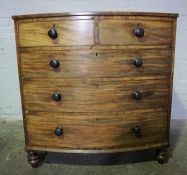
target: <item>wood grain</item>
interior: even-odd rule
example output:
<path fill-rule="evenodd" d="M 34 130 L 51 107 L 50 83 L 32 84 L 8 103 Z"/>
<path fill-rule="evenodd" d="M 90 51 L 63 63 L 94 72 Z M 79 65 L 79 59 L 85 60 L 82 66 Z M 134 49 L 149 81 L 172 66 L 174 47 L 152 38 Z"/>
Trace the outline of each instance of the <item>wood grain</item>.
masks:
<path fill-rule="evenodd" d="M 173 88 L 173 84 L 174 68 L 175 54 L 175 50 L 176 34 L 177 23 L 176 19 L 173 23 L 173 30 L 172 45 L 173 46 L 172 53 L 171 66 L 170 81 L 169 93 L 168 102 L 169 100 L 168 107 L 168 118 L 167 123 L 168 131 L 170 130 L 171 113 L 172 105 L 172 98 Z M 169 141 L 170 136 L 170 132 L 168 132 L 168 139 Z"/>
<path fill-rule="evenodd" d="M 113 11 L 109 12 L 93 12 L 75 13 L 51 13 L 39 14 L 21 15 L 16 15 L 11 17 L 16 20 L 17 19 L 25 19 L 34 18 L 32 19 L 43 18 L 60 17 L 67 16 L 65 17 L 78 16 L 111 16 L 144 16 L 152 17 L 150 16 L 157 17 L 169 17 L 174 18 L 178 17 L 178 14 L 176 13 L 165 13 L 143 12 L 118 12 Z"/>
<path fill-rule="evenodd" d="M 128 149 L 130 147 L 140 148 L 146 145 L 150 147 L 156 143 L 166 142 L 167 140 L 166 134 L 167 132 L 166 122 L 167 118 L 167 113 L 162 111 L 153 112 L 139 111 L 133 112 L 128 113 L 122 113 L 117 115 L 113 114 L 109 115 L 94 114 L 68 115 L 64 115 L 57 113 L 38 113 L 27 115 L 27 121 L 28 125 L 27 127 L 29 135 L 28 134 L 29 141 L 27 145 L 32 146 L 39 146 L 47 148 L 78 149 L 102 149 L 109 150 L 115 148 L 124 148 Z M 142 130 L 142 134 L 139 138 L 134 135 L 132 128 L 135 125 L 139 125 Z M 60 136 L 56 136 L 54 132 L 57 127 L 62 127 L 64 134 Z"/>
<path fill-rule="evenodd" d="M 174 52 L 177 14 L 159 13 L 121 12 L 93 12 L 89 13 L 65 13 L 47 14 L 14 16 L 16 33 L 17 53 L 24 122 L 26 149 L 38 151 L 48 151 L 92 153 L 97 152 L 113 152 L 139 150 L 151 148 L 158 148 L 169 145 L 169 134 L 172 90 L 174 59 Z M 133 31 L 138 24 L 145 29 L 145 34 L 143 38 L 138 38 L 134 35 Z M 48 31 L 54 24 L 59 36 L 56 40 L 51 40 L 48 36 Z M 49 66 L 49 63 L 54 57 L 60 61 L 60 69 L 54 69 Z M 143 60 L 143 66 L 138 68 L 133 65 L 132 60 L 136 57 L 141 57 Z M 133 125 L 141 126 L 142 133 L 141 137 L 136 137 L 132 130 Z M 60 92 L 63 99 L 59 102 L 54 102 L 50 96 L 55 92 Z M 143 95 L 142 100 L 135 100 L 132 96 L 133 90 L 139 90 Z M 63 127 L 64 135 L 57 137 L 54 132 L 56 127 Z"/>
<path fill-rule="evenodd" d="M 27 110 L 42 111 L 74 112 L 92 112 L 103 111 L 107 112 L 112 111 L 120 111 L 132 109 L 155 108 L 161 107 L 166 109 L 168 101 L 168 97 L 169 79 L 164 79 L 160 80 L 152 79 L 145 80 L 137 79 L 118 79 L 114 78 L 112 79 L 89 79 L 84 80 L 82 79 L 25 79 L 24 84 L 24 89 L 25 107 Z M 135 100 L 132 96 L 133 90 L 138 90 L 143 93 L 143 98 L 140 100 Z M 62 100 L 59 102 L 54 102 L 51 97 L 54 92 L 59 92 L 62 96 Z"/>
<path fill-rule="evenodd" d="M 18 29 L 19 27 L 17 22 L 15 20 L 14 23 L 15 34 L 16 48 L 17 62 L 19 77 L 19 82 L 20 90 L 21 106 L 23 118 L 24 135 L 25 143 L 26 144 L 28 140 L 26 139 L 28 139 L 27 134 L 28 136 L 27 131 L 27 123 L 25 117 L 24 101 L 23 87 L 22 76 L 21 61 L 20 59 L 21 55 L 20 49 L 19 46 L 19 34 Z"/>
<path fill-rule="evenodd" d="M 144 20 L 140 20 L 136 19 L 138 20 L 102 20 L 98 23 L 99 29 L 99 41 L 100 45 L 137 45 L 146 44 L 151 45 L 155 44 L 162 45 L 167 44 L 171 44 L 172 40 L 172 22 L 152 21 Z M 134 30 L 139 23 L 141 27 L 143 27 L 145 32 L 144 37 L 138 38 L 140 37 L 135 36 L 134 32 Z"/>
<path fill-rule="evenodd" d="M 94 21 L 92 20 L 85 20 L 53 21 L 51 18 L 51 21 L 34 22 L 24 23 L 20 23 L 19 26 L 19 43 L 20 47 L 26 47 L 47 46 L 61 46 L 65 45 L 69 46 L 74 45 L 93 45 L 94 43 Z M 56 31 L 57 29 L 58 37 L 57 39 L 53 40 L 48 36 L 48 32 L 53 26 L 54 24 Z"/>
<path fill-rule="evenodd" d="M 138 49 L 134 50 L 115 50 L 111 51 L 107 50 L 86 50 L 76 51 L 78 50 L 70 51 L 62 51 L 34 52 L 25 52 L 21 53 L 21 66 L 23 75 L 25 78 L 36 77 L 40 77 L 47 78 L 45 77 L 54 78 L 66 78 L 105 77 L 122 77 L 131 75 L 138 76 L 151 75 L 158 74 L 169 75 L 170 71 L 171 54 L 171 50 L 145 50 Z M 133 58 L 141 58 L 143 61 L 143 66 L 137 68 L 133 63 Z M 60 63 L 60 67 L 55 69 L 51 67 L 49 63 L 53 59 L 57 59 Z"/>

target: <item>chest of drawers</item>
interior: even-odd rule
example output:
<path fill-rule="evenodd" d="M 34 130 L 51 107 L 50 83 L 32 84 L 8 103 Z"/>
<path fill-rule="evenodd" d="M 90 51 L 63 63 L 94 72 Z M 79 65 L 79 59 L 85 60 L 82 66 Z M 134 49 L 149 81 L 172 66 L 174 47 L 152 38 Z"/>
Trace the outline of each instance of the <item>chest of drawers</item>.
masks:
<path fill-rule="evenodd" d="M 177 14 L 155 13 L 105 12 L 98 13 L 90 13 L 25 15 L 13 17 L 15 25 L 18 63 L 25 137 L 26 150 L 28 151 L 28 160 L 32 167 L 37 167 L 40 161 L 43 159 L 46 152 L 95 153 L 107 153 L 142 150 L 155 147 L 157 160 L 161 163 L 165 161 L 167 154 L 166 149 L 169 144 L 169 133 L 173 74 L 174 54 L 176 23 Z"/>

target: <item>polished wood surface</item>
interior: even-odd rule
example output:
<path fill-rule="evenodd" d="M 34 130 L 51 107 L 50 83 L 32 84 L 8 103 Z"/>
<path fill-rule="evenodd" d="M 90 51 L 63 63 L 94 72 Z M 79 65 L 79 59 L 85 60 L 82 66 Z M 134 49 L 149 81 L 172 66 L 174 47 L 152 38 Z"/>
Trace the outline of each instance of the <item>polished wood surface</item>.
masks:
<path fill-rule="evenodd" d="M 140 150 L 150 148 L 155 148 L 166 147 L 169 143 L 169 135 L 172 89 L 174 58 L 174 52 L 177 14 L 158 13 L 106 12 L 98 13 L 68 13 L 14 16 L 15 23 L 17 50 L 18 62 L 22 100 L 22 106 L 24 122 L 26 149 L 29 151 L 48 151 L 71 152 L 111 152 Z M 134 30 L 139 24 L 144 30 L 144 37 L 138 37 L 134 34 Z M 51 39 L 48 35 L 48 31 L 54 26 L 58 34 L 57 39 Z M 137 137 L 131 128 L 137 124 L 141 129 L 141 137 Z M 139 90 L 142 94 L 142 99 L 138 100 L 134 99 L 132 94 L 135 90 Z M 52 99 L 52 94 L 56 92 L 60 92 L 62 97 L 60 101 L 56 102 Z M 49 62 L 53 59 L 57 59 L 60 63 L 59 68 L 52 68 Z M 139 67 L 134 65 L 133 58 L 141 58 L 144 63 Z M 55 135 L 55 129 L 58 127 L 63 128 L 63 133 L 60 137 Z M 159 152 L 158 157 L 163 157 Z"/>
<path fill-rule="evenodd" d="M 159 44 L 161 45 L 166 44 L 171 44 L 172 37 L 172 22 L 153 21 L 143 20 L 137 18 L 136 20 L 100 20 L 98 24 L 99 32 L 99 44 L 102 45 L 135 45 L 148 44 L 146 45 Z M 144 37 L 138 37 L 134 34 L 134 30 L 138 25 L 143 28 L 145 32 Z"/>
<path fill-rule="evenodd" d="M 112 111 L 120 111 L 132 109 L 155 108 L 159 108 L 161 107 L 166 109 L 168 102 L 168 95 L 169 81 L 167 78 L 153 79 L 147 79 L 135 78 L 132 80 L 128 79 L 103 79 L 105 80 L 97 79 L 86 80 L 80 79 L 39 79 L 35 80 L 33 79 L 25 80 L 23 89 L 25 98 L 25 109 L 29 110 L 38 111 L 47 111 L 70 112 L 96 112 L 103 111 L 107 112 Z M 62 96 L 61 101 L 57 102 L 53 101 L 51 97 L 54 92 L 59 92 Z M 143 95 L 142 99 L 138 100 L 134 99 L 132 95 L 134 90 L 139 90 Z"/>
<path fill-rule="evenodd" d="M 64 45 L 68 46 L 75 45 L 93 45 L 94 43 L 94 39 L 93 34 L 94 36 L 93 29 L 93 20 L 84 20 L 64 21 L 55 21 L 51 20 L 53 21 L 32 22 L 26 23 L 20 23 L 19 26 L 19 45 L 22 47 L 26 47 L 47 46 L 59 46 Z M 57 31 L 58 35 L 57 39 L 53 40 L 48 35 L 48 31 L 54 26 Z M 29 31 L 32 29 L 32 32 Z"/>
<path fill-rule="evenodd" d="M 42 113 L 28 114 L 26 119 L 28 124 L 28 130 L 29 146 L 39 146 L 52 148 L 79 149 L 102 149 L 125 148 L 142 147 L 145 145 L 149 145 L 150 147 L 156 143 L 160 143 L 165 142 L 166 138 L 167 127 L 167 123 L 165 122 L 167 117 L 167 113 L 162 111 L 148 112 L 144 111 L 134 111 L 118 114 L 106 114 L 102 115 L 98 113 L 94 114 L 76 114 L 64 115 L 57 113 Z M 136 137 L 131 128 L 136 124 L 141 127 L 142 133 L 140 137 Z M 56 127 L 63 127 L 63 135 L 60 136 L 56 136 L 54 130 L 55 132 Z"/>
<path fill-rule="evenodd" d="M 160 75 L 158 74 L 168 75 L 170 74 L 171 50 L 163 49 L 159 50 L 146 50 L 142 49 L 130 50 L 97 50 L 88 50 L 60 51 L 54 51 L 44 52 L 46 51 L 38 52 L 25 52 L 21 53 L 21 64 L 23 76 L 26 78 L 36 77 L 41 78 L 51 77 L 52 78 L 71 78 L 106 77 L 124 77 L 132 75 L 136 76 L 153 75 Z M 143 61 L 143 66 L 138 67 L 133 64 L 133 58 L 141 58 Z M 53 59 L 57 59 L 60 64 L 59 68 L 54 68 L 50 66 L 50 61 Z"/>
<path fill-rule="evenodd" d="M 116 12 L 113 11 L 109 12 L 93 12 L 75 13 L 52 13 L 40 14 L 22 15 L 16 15 L 11 17 L 16 20 L 17 19 L 21 19 L 38 18 L 45 18 L 58 17 L 65 16 L 69 17 L 74 16 L 85 16 L 83 17 L 90 16 L 144 16 L 153 17 L 151 16 L 160 17 L 170 17 L 174 18 L 178 17 L 178 14 L 176 13 L 161 13 L 155 12 L 157 13 L 151 12 Z"/>

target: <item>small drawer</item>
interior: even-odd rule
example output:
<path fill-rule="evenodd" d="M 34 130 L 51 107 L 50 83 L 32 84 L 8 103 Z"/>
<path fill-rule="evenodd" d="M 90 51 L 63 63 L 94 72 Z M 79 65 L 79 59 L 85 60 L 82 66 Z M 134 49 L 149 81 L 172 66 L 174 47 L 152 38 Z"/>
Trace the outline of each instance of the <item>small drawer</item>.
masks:
<path fill-rule="evenodd" d="M 105 150 L 113 150 L 124 149 L 128 150 L 129 148 L 132 150 L 140 149 L 146 147 L 146 146 L 150 148 L 160 144 L 167 142 L 167 112 L 156 110 L 151 112 L 144 110 L 145 111 L 128 112 L 124 113 L 96 114 L 78 114 L 72 113 L 72 114 L 50 113 L 42 113 L 42 112 L 30 114 L 26 115 L 28 139 L 27 145 L 36 147 L 37 146 L 49 148 L 74 149 L 78 150 L 80 149 Z"/>
<path fill-rule="evenodd" d="M 97 50 L 69 51 L 58 51 L 36 52 L 25 52 L 21 53 L 21 65 L 22 73 L 24 77 L 57 78 L 81 78 L 88 77 L 86 78 L 99 77 L 103 77 L 101 78 L 110 77 L 122 77 L 133 76 L 156 75 L 167 75 L 170 73 L 171 57 L 171 50 L 144 50 L 138 49 L 140 50 L 113 50 L 109 51 L 105 50 Z"/>
<path fill-rule="evenodd" d="M 147 108 L 160 108 L 165 109 L 167 108 L 169 91 L 169 80 L 167 77 L 157 76 L 152 77 L 147 77 L 130 78 L 117 78 L 95 79 L 30 79 L 25 79 L 23 83 L 24 100 L 25 104 L 25 109 L 33 111 L 42 111 L 75 112 L 101 112 L 120 111 L 133 110 Z"/>
<path fill-rule="evenodd" d="M 66 20 L 62 21 L 62 20 L 57 21 L 52 19 L 49 21 L 42 21 L 30 22 L 20 23 L 19 26 L 19 46 L 21 47 L 25 47 L 46 46 L 67 46 L 86 45 L 93 45 L 94 41 L 94 24 L 93 20 Z"/>
<path fill-rule="evenodd" d="M 103 20 L 99 21 L 99 41 L 100 45 L 155 45 L 162 45 L 167 44 L 165 45 L 171 44 L 172 40 L 172 22 L 166 21 L 155 21 L 145 20 L 139 19 L 141 20 L 136 19 L 138 20 Z"/>

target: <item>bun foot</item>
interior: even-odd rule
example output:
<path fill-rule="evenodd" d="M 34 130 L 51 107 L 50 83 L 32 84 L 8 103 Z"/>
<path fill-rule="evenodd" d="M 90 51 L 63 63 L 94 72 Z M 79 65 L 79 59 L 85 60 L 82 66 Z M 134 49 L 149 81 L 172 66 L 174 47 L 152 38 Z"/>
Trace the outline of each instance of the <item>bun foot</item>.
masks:
<path fill-rule="evenodd" d="M 158 162 L 158 163 L 162 164 L 166 162 L 167 162 L 168 158 L 167 150 L 165 149 L 163 150 L 156 150 L 156 158 Z"/>
<path fill-rule="evenodd" d="M 28 162 L 32 167 L 33 168 L 37 168 L 40 164 L 41 166 L 41 162 L 44 160 L 47 153 L 48 152 L 42 152 L 32 151 L 28 151 L 28 157 L 27 155 L 28 161 Z"/>

